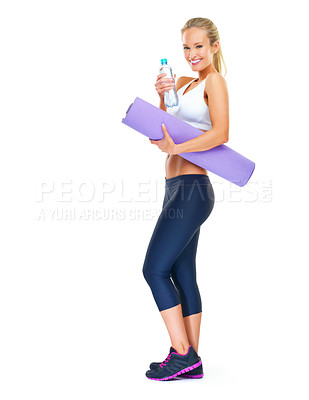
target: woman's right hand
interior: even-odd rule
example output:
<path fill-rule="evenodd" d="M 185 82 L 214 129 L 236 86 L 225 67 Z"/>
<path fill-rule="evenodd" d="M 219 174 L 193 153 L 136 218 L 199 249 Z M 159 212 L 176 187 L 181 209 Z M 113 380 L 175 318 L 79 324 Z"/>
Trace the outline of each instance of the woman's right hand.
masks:
<path fill-rule="evenodd" d="M 170 90 L 174 88 L 175 82 L 176 74 L 174 74 L 174 78 L 175 79 L 166 77 L 167 74 L 166 73 L 162 73 L 157 76 L 157 80 L 155 84 L 155 87 L 159 96 L 161 100 L 164 100 L 164 92 Z"/>

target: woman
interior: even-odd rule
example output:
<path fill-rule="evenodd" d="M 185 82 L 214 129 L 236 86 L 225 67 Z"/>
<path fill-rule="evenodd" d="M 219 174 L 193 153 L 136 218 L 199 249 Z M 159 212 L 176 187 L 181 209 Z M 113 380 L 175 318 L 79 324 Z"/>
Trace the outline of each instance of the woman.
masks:
<path fill-rule="evenodd" d="M 164 103 L 164 92 L 173 88 L 174 79 L 166 78 L 165 74 L 159 74 L 155 86 L 160 98 L 160 108 L 184 120 L 204 132 L 200 136 L 176 145 L 163 125 L 164 139 L 157 141 L 150 139 L 151 143 L 157 145 L 160 150 L 167 153 L 165 185 L 165 194 L 162 211 L 157 222 L 148 247 L 143 267 L 143 274 L 150 288 L 168 331 L 172 345 L 166 359 L 160 363 L 151 363 L 146 375 L 149 379 L 167 380 L 179 375 L 181 377 L 199 378 L 203 376 L 202 362 L 198 354 L 202 306 L 200 295 L 196 280 L 196 269 L 195 260 L 201 224 L 206 221 L 212 211 L 214 204 L 214 192 L 206 170 L 181 157 L 178 153 L 204 151 L 228 142 L 229 117 L 227 85 L 221 73 L 221 58 L 224 63 L 221 51 L 219 34 L 213 22 L 206 18 L 193 18 L 186 22 L 181 31 L 184 55 L 192 70 L 198 73 L 198 78 L 182 77 L 177 80 L 176 87 L 179 99 L 179 105 L 167 110 Z"/>

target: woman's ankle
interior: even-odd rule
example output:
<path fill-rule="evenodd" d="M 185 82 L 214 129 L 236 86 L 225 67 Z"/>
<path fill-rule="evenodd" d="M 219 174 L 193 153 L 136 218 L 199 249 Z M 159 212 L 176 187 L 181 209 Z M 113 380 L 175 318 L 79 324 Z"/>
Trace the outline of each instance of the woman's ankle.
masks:
<path fill-rule="evenodd" d="M 179 344 L 175 344 L 173 345 L 172 343 L 172 346 L 177 352 L 178 353 L 182 355 L 184 355 L 188 353 L 189 347 L 190 346 L 188 342 L 188 344 L 178 343 Z"/>

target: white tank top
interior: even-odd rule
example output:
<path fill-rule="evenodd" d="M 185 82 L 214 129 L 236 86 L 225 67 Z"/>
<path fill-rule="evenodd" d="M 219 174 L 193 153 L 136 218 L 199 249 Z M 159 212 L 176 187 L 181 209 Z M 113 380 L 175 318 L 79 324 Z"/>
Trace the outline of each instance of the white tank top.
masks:
<path fill-rule="evenodd" d="M 183 120 L 189 124 L 199 129 L 206 130 L 210 130 L 212 127 L 212 125 L 209 113 L 209 109 L 205 102 L 204 97 L 204 92 L 206 77 L 202 82 L 192 89 L 191 89 L 183 95 L 183 93 L 186 89 L 195 79 L 189 82 L 177 91 L 179 102 L 178 106 L 170 107 L 167 108 L 167 112 Z"/>

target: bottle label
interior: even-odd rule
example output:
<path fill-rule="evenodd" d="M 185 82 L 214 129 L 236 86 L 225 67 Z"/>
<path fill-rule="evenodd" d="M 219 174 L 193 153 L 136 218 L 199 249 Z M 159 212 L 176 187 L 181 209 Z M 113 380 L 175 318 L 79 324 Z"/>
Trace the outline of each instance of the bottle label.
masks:
<path fill-rule="evenodd" d="M 171 78 L 173 77 L 171 68 L 170 67 L 166 67 L 162 66 L 160 69 L 160 73 L 164 73 L 168 76 L 167 77 Z"/>

